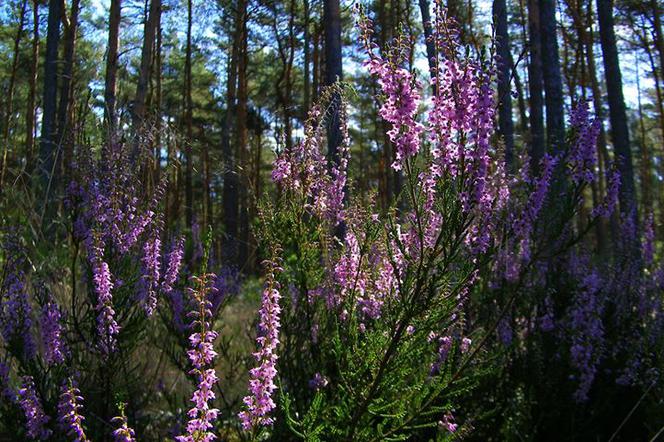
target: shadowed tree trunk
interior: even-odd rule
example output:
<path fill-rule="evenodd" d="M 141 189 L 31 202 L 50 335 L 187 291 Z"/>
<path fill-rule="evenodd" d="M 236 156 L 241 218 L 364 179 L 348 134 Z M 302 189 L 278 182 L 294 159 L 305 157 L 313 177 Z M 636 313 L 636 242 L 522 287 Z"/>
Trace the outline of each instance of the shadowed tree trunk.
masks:
<path fill-rule="evenodd" d="M 510 78 L 511 78 L 512 56 L 511 57 L 508 29 L 508 20 L 506 4 L 505 0 L 494 0 L 493 5 L 493 13 L 495 22 L 496 42 L 496 50 L 498 57 L 498 86 L 499 108 L 498 116 L 499 126 L 499 132 L 503 139 L 505 146 L 505 160 L 508 170 L 513 170 L 514 140 L 514 126 L 512 116 L 511 85 Z"/>
<path fill-rule="evenodd" d="M 564 119 L 563 94 L 561 69 L 557 38 L 556 5 L 556 0 L 540 0 L 539 4 L 540 12 L 542 68 L 545 93 L 546 115 L 546 130 L 548 150 L 554 152 L 560 152 L 564 147 L 565 132 Z"/>
<path fill-rule="evenodd" d="M 620 209 L 622 213 L 632 217 L 636 220 L 636 210 L 635 189 L 632 156 L 629 141 L 629 135 L 625 105 L 622 86 L 622 81 L 614 28 L 613 9 L 613 0 L 597 0 L 597 6 L 601 46 L 602 50 L 609 105 L 609 113 L 611 128 L 611 137 L 616 155 L 619 159 L 619 168 L 621 176 L 620 199 Z"/>
<path fill-rule="evenodd" d="M 334 84 L 337 80 L 342 81 L 342 66 L 341 33 L 340 4 L 339 0 L 324 0 L 324 23 L 325 45 L 325 84 L 328 86 Z M 338 153 L 338 149 L 341 139 L 339 113 L 334 111 L 329 120 L 327 129 L 328 143 L 328 155 L 331 160 L 338 164 L 339 160 Z M 339 103 L 340 96 L 335 95 L 333 100 Z"/>
<path fill-rule="evenodd" d="M 54 195 L 58 188 L 57 163 L 59 159 L 59 149 L 56 138 L 57 134 L 56 121 L 57 103 L 58 51 L 60 36 L 60 27 L 63 11 L 63 0 L 51 0 L 49 4 L 48 25 L 44 69 L 43 110 L 38 170 L 38 177 L 40 185 L 40 198 L 36 198 L 37 208 L 37 213 L 41 214 L 41 224 L 48 237 L 53 233 L 52 224 L 56 208 Z"/>
<path fill-rule="evenodd" d="M 241 168 L 239 176 L 241 183 L 239 190 L 239 198 L 241 205 L 239 228 L 239 239 L 238 262 L 244 272 L 248 263 L 249 221 L 249 195 L 250 177 L 248 155 L 247 104 L 248 106 L 247 73 L 248 56 L 247 51 L 247 3 L 243 0 L 240 5 L 240 19 L 239 23 L 240 29 L 240 44 L 238 56 L 238 85 L 237 110 L 236 114 L 237 120 L 236 147 Z"/>
<path fill-rule="evenodd" d="M 311 103 L 311 95 L 310 90 L 311 86 L 310 69 L 310 47 L 311 43 L 310 22 L 310 5 L 309 0 L 303 0 L 304 12 L 304 19 L 303 28 L 304 26 L 303 51 L 304 59 L 303 74 L 304 78 L 303 105 L 302 117 L 305 119 Z"/>
<path fill-rule="evenodd" d="M 193 110 L 192 97 L 192 22 L 193 18 L 192 9 L 192 0 L 187 0 L 187 33 L 185 61 L 185 83 L 184 87 L 185 97 L 185 113 L 184 117 L 186 129 L 185 152 L 186 159 L 185 172 L 185 211 L 186 225 L 188 229 L 192 229 L 193 225 L 193 185 L 192 181 L 193 173 L 193 152 L 192 145 L 193 141 L 192 114 Z"/>
<path fill-rule="evenodd" d="M 242 5 L 238 4 L 233 34 L 231 55 L 228 65 L 228 79 L 226 91 L 226 110 L 222 126 L 221 149 L 224 161 L 222 202 L 223 206 L 224 242 L 222 246 L 222 258 L 227 265 L 238 265 L 238 176 L 236 168 L 235 153 L 231 146 L 230 136 L 234 113 L 236 108 L 235 104 L 237 79 L 237 67 L 241 34 L 241 17 Z M 245 3 L 243 0 L 238 3 Z"/>
<path fill-rule="evenodd" d="M 530 149 L 531 169 L 534 175 L 538 173 L 540 162 L 545 152 L 544 137 L 543 108 L 542 86 L 543 82 L 541 49 L 540 17 L 538 0 L 528 0 L 528 22 L 529 36 L 530 62 L 528 66 L 530 114 L 529 116 L 530 124 Z"/>
<path fill-rule="evenodd" d="M 32 51 L 30 66 L 30 73 L 28 89 L 27 106 L 25 119 L 26 129 L 26 173 L 31 174 L 33 166 L 34 156 L 35 119 L 36 97 L 36 90 L 38 73 L 39 53 L 39 0 L 33 0 L 33 28 Z"/>
<path fill-rule="evenodd" d="M 71 6 L 71 11 L 64 30 L 64 63 L 60 87 L 60 99 L 58 111 L 58 141 L 63 148 L 63 162 L 66 179 L 70 175 L 68 171 L 72 160 L 73 148 L 73 140 L 70 136 L 70 130 L 73 102 L 72 90 L 73 84 L 73 78 L 75 55 L 80 0 L 73 0 Z"/>
<path fill-rule="evenodd" d="M 154 40 L 156 33 L 156 29 L 159 25 L 159 8 L 162 6 L 160 0 L 150 0 L 149 10 L 144 27 L 143 41 L 141 55 L 141 59 L 132 114 L 132 123 L 134 136 L 137 136 L 143 128 L 146 115 L 146 100 L 150 75 L 150 69 L 152 62 Z M 138 143 L 134 146 L 133 155 L 136 158 L 138 147 Z"/>
<path fill-rule="evenodd" d="M 118 61 L 119 39 L 119 27 L 121 19 L 121 0 L 111 0 L 109 18 L 109 30 L 108 37 L 105 82 L 105 91 L 104 95 L 105 101 L 105 116 L 108 129 L 111 134 L 116 130 L 116 88 Z"/>

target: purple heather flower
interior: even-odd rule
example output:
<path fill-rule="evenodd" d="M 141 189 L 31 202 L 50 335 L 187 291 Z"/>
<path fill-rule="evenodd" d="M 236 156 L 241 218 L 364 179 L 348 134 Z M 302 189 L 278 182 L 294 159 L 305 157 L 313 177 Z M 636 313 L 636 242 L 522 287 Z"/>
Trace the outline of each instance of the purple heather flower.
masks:
<path fill-rule="evenodd" d="M 458 430 L 458 426 L 455 422 L 454 416 L 450 413 L 452 412 L 447 412 L 443 417 L 441 421 L 438 422 L 438 425 L 450 433 L 454 433 Z"/>
<path fill-rule="evenodd" d="M 147 239 L 143 245 L 142 267 L 143 273 L 140 282 L 139 298 L 143 305 L 145 312 L 149 317 L 153 314 L 157 306 L 157 289 L 160 278 L 161 266 L 160 258 L 161 252 L 161 243 L 158 230 L 151 237 Z"/>
<path fill-rule="evenodd" d="M 324 388 L 328 385 L 329 381 L 326 377 L 317 372 L 312 379 L 309 380 L 309 388 L 315 391 L 318 391 Z"/>
<path fill-rule="evenodd" d="M 191 348 L 187 353 L 194 368 L 189 372 L 198 378 L 198 388 L 193 394 L 191 400 L 195 405 L 187 412 L 190 419 L 187 425 L 187 434 L 175 438 L 180 442 L 207 442 L 216 439 L 215 434 L 209 431 L 213 426 L 213 421 L 217 418 L 218 410 L 210 407 L 209 402 L 215 398 L 213 388 L 218 380 L 216 373 L 213 367 L 213 361 L 217 354 L 214 350 L 214 341 L 217 337 L 217 333 L 210 329 L 211 305 L 207 295 L 215 289 L 210 285 L 215 275 L 211 274 L 205 274 L 198 278 L 193 278 L 196 287 L 188 290 L 196 302 L 196 310 L 192 311 L 192 315 L 196 318 L 191 326 L 200 329 L 189 337 Z"/>
<path fill-rule="evenodd" d="M 41 402 L 38 397 L 32 376 L 24 376 L 22 387 L 18 390 L 19 404 L 22 410 L 26 419 L 26 424 L 27 434 L 31 439 L 46 440 L 51 436 L 51 430 L 45 427 L 50 418 L 44 413 Z"/>
<path fill-rule="evenodd" d="M 575 106 L 570 117 L 570 122 L 572 127 L 576 133 L 576 140 L 571 146 L 568 161 L 571 170 L 572 180 L 577 184 L 583 182 L 589 183 L 595 180 L 596 146 L 597 138 L 600 132 L 601 126 L 601 121 L 597 119 L 590 120 L 587 102 L 581 102 Z"/>
<path fill-rule="evenodd" d="M 72 379 L 69 379 L 62 384 L 60 399 L 58 403 L 58 422 L 60 426 L 74 442 L 85 442 L 88 440 L 82 425 L 85 418 L 79 413 L 82 408 L 81 403 L 83 399 L 79 390 Z"/>
<path fill-rule="evenodd" d="M 53 300 L 49 300 L 42 309 L 41 321 L 42 335 L 42 342 L 44 346 L 44 354 L 45 360 L 48 365 L 60 364 L 64 362 L 66 351 L 63 334 L 63 328 L 61 322 L 62 315 L 58 306 Z"/>
<path fill-rule="evenodd" d="M 136 442 L 134 429 L 128 426 L 127 418 L 125 414 L 125 404 L 120 404 L 120 415 L 110 420 L 114 423 L 118 424 L 118 428 L 114 430 L 112 434 L 114 442 Z"/>
<path fill-rule="evenodd" d="M 180 270 L 184 253 L 184 238 L 180 237 L 175 244 L 168 256 L 168 261 L 167 268 L 162 281 L 162 290 L 165 294 L 169 294 L 172 291 L 173 287 L 177 280 Z"/>
<path fill-rule="evenodd" d="M 18 399 L 16 392 L 12 388 L 10 384 L 9 374 L 10 368 L 6 363 L 0 361 L 0 390 L 1 388 L 0 396 L 5 398 L 11 403 L 17 403 Z"/>
<path fill-rule="evenodd" d="M 2 297 L 0 301 L 0 323 L 2 327 L 2 336 L 7 343 L 18 340 L 22 341 L 23 353 L 27 359 L 32 359 L 36 353 L 36 347 L 32 332 L 32 309 L 23 280 L 24 276 L 23 272 L 18 268 L 21 263 L 13 260 L 9 260 L 6 264 L 8 270 L 0 290 Z"/>
<path fill-rule="evenodd" d="M 267 415 L 277 406 L 273 399 L 273 394 L 276 389 L 274 381 L 277 375 L 276 363 L 278 358 L 276 350 L 279 343 L 280 315 L 281 309 L 279 305 L 280 296 L 279 289 L 279 284 L 275 279 L 275 273 L 283 271 L 275 260 L 265 262 L 267 269 L 267 276 L 263 292 L 260 312 L 259 335 L 257 339 L 259 350 L 253 354 L 260 365 L 250 370 L 249 390 L 251 394 L 245 397 L 243 401 L 247 407 L 247 411 L 242 411 L 239 415 L 243 429 L 248 430 L 262 426 L 271 426 L 275 420 Z"/>

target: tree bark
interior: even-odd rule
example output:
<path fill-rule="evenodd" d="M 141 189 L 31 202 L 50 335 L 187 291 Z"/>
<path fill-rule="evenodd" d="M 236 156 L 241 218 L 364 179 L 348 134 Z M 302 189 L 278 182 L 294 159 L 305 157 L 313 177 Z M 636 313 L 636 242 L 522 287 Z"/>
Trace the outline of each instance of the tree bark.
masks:
<path fill-rule="evenodd" d="M 184 87 L 185 97 L 185 113 L 184 117 L 186 130 L 185 151 L 186 162 L 185 167 L 185 215 L 187 228 L 191 230 L 193 226 L 193 176 L 193 150 L 192 146 L 193 140 L 193 133 L 192 120 L 193 116 L 192 89 L 192 22 L 193 18 L 192 9 L 192 0 L 187 0 L 187 29 L 185 63 L 185 83 Z"/>
<path fill-rule="evenodd" d="M 613 13 L 613 0 L 597 0 L 597 9 L 598 13 L 600 37 L 608 96 L 611 131 L 611 136 L 616 155 L 619 159 L 619 168 L 621 176 L 620 199 L 620 209 L 623 214 L 630 217 L 636 222 L 636 208 L 635 189 L 632 156 L 630 146 L 626 112 L 622 86 L 622 80 L 615 35 Z"/>
<path fill-rule="evenodd" d="M 310 28 L 310 4 L 309 0 L 303 0 L 304 12 L 304 21 L 303 25 L 304 29 L 303 48 L 304 63 L 303 70 L 304 81 L 303 88 L 304 86 L 303 97 L 303 109 L 302 116 L 303 120 L 306 119 L 307 114 L 311 104 L 310 97 L 311 97 L 310 88 L 311 87 L 310 62 L 311 55 L 310 54 L 311 37 Z"/>
<path fill-rule="evenodd" d="M 110 6 L 109 23 L 108 44 L 105 77 L 105 91 L 104 95 L 105 101 L 105 113 L 106 123 L 109 131 L 112 135 L 116 129 L 117 120 L 116 111 L 116 89 L 118 62 L 119 40 L 119 29 L 121 18 L 121 4 L 122 0 L 111 0 Z"/>
<path fill-rule="evenodd" d="M 233 266 L 238 266 L 238 177 L 236 168 L 235 153 L 231 147 L 230 136 L 234 113 L 236 108 L 235 104 L 237 79 L 237 69 L 241 32 L 241 16 L 240 11 L 244 9 L 238 5 L 233 34 L 231 55 L 228 65 L 228 79 L 226 91 L 226 109 L 222 126 L 221 149 L 224 160 L 222 204 L 223 203 L 224 244 L 222 248 L 222 258 L 225 264 Z"/>
<path fill-rule="evenodd" d="M 428 0 L 419 0 L 419 5 L 422 21 L 425 39 L 426 50 L 430 76 L 433 80 L 436 76 L 435 72 L 436 68 L 436 52 L 435 43 L 433 40 L 433 34 L 430 11 L 430 5 Z M 434 96 L 436 93 L 436 85 L 434 82 L 432 86 Z"/>
<path fill-rule="evenodd" d="M 153 48 L 154 40 L 159 19 L 159 11 L 161 4 L 161 0 L 150 0 L 149 11 L 144 27 L 144 31 L 139 74 L 133 106 L 132 117 L 132 125 L 134 136 L 137 136 L 143 128 L 144 121 L 146 117 L 146 100 L 150 75 L 150 68 L 152 64 Z M 138 143 L 136 143 L 133 154 L 135 159 L 137 153 Z"/>
<path fill-rule="evenodd" d="M 33 0 L 33 29 L 32 50 L 30 66 L 30 73 L 28 89 L 27 106 L 25 119 L 26 129 L 26 171 L 29 176 L 32 172 L 34 157 L 35 118 L 37 77 L 38 77 L 39 49 L 39 0 Z"/>
<path fill-rule="evenodd" d="M 324 0 L 324 13 L 325 55 L 325 84 L 329 86 L 342 79 L 342 60 L 341 37 L 340 0 Z M 341 140 L 339 112 L 333 111 L 327 127 L 328 147 L 328 157 L 338 165 L 339 159 L 338 150 Z M 340 104 L 341 97 L 336 93 L 332 100 L 337 104 Z M 338 108 L 334 104 L 332 108 Z"/>
<path fill-rule="evenodd" d="M 499 107 L 498 111 L 499 133 L 504 141 L 505 149 L 505 159 L 507 170 L 513 170 L 514 164 L 514 125 L 512 115 L 511 86 L 511 76 L 512 58 L 510 50 L 510 43 L 508 29 L 508 22 L 507 9 L 505 0 L 493 0 L 493 13 L 495 22 L 496 42 L 496 51 L 498 58 L 498 87 Z"/>
<path fill-rule="evenodd" d="M 63 159 L 65 174 L 65 178 L 69 175 L 68 171 L 72 160 L 73 150 L 73 141 L 69 135 L 72 112 L 72 92 L 74 64 L 80 0 L 72 0 L 70 15 L 64 31 L 64 63 L 60 87 L 60 99 L 58 111 L 58 141 L 63 148 Z"/>
<path fill-rule="evenodd" d="M 48 25 L 44 69 L 43 110 L 38 170 L 41 197 L 35 201 L 43 206 L 36 208 L 41 215 L 41 226 L 48 237 L 52 236 L 53 230 L 52 221 L 55 216 L 56 205 L 53 194 L 57 193 L 58 185 L 57 166 L 59 159 L 59 147 L 57 143 L 57 129 L 56 125 L 58 69 L 58 51 L 60 36 L 60 25 L 64 7 L 62 0 L 51 0 L 49 4 Z"/>
<path fill-rule="evenodd" d="M 247 66 L 248 62 L 247 51 L 247 1 L 241 1 L 240 18 L 239 22 L 240 30 L 240 44 L 238 56 L 238 87 L 237 110 L 236 115 L 237 119 L 236 148 L 239 152 L 238 156 L 241 167 L 240 176 L 241 184 L 239 190 L 239 197 L 241 204 L 239 234 L 238 263 L 243 271 L 248 262 L 249 220 L 249 174 L 247 116 L 248 97 L 247 84 Z"/>
<path fill-rule="evenodd" d="M 557 39 L 556 6 L 556 0 L 540 0 L 539 5 L 540 10 L 542 66 L 545 94 L 546 116 L 546 130 L 548 150 L 557 153 L 564 149 L 565 131 L 564 117 L 563 94 L 561 70 Z"/>
<path fill-rule="evenodd" d="M 538 173 L 540 163 L 545 151 L 543 113 L 543 105 L 542 88 L 543 82 L 541 44 L 540 19 L 539 5 L 538 0 L 528 0 L 528 20 L 530 51 L 530 62 L 528 66 L 530 114 L 529 116 L 530 124 L 530 149 L 531 169 L 534 175 Z"/>

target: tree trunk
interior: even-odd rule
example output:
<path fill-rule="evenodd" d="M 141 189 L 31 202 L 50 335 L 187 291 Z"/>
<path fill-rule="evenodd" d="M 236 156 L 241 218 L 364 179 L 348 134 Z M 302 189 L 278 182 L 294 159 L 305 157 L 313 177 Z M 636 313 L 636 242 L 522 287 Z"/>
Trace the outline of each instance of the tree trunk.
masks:
<path fill-rule="evenodd" d="M 161 0 L 150 0 L 149 12 L 144 27 L 144 31 L 139 74 L 133 106 L 132 117 L 132 125 L 134 136 L 137 136 L 143 129 L 144 121 L 146 117 L 146 100 L 150 75 L 150 68 L 152 64 L 152 56 L 154 40 L 159 19 L 159 11 L 161 4 Z M 137 152 L 139 146 L 137 141 L 132 154 L 135 160 Z"/>
<path fill-rule="evenodd" d="M 309 0 L 303 0 L 304 5 L 304 21 L 303 25 L 304 29 L 303 48 L 304 62 L 303 73 L 304 77 L 303 106 L 302 119 L 306 119 L 307 114 L 311 104 L 310 97 L 311 97 L 310 90 L 311 81 L 310 76 L 310 47 L 311 43 L 310 24 L 310 4 Z"/>
<path fill-rule="evenodd" d="M 540 17 L 538 0 L 528 0 L 528 20 L 530 51 L 530 62 L 528 66 L 530 113 L 529 117 L 530 123 L 530 149 L 531 169 L 535 176 L 538 172 L 540 163 L 545 151 L 544 136 L 543 107 L 542 86 L 543 82 L 541 44 Z"/>
<path fill-rule="evenodd" d="M 119 38 L 119 27 L 121 19 L 121 4 L 122 0 L 111 0 L 110 7 L 109 22 L 108 45 L 105 78 L 105 91 L 104 95 L 105 101 L 105 117 L 109 132 L 113 134 L 116 129 L 117 120 L 116 111 L 116 89 L 118 62 Z"/>
<path fill-rule="evenodd" d="M 238 263 L 244 271 L 248 261 L 249 222 L 248 214 L 249 206 L 249 174 L 247 120 L 248 93 L 247 88 L 247 66 L 248 62 L 247 51 L 247 1 L 240 1 L 240 44 L 238 56 L 238 93 L 236 117 L 237 117 L 236 147 L 241 168 L 240 177 L 241 183 L 239 190 L 239 198 L 241 202 L 238 257 Z"/>
<path fill-rule="evenodd" d="M 630 149 L 628 125 L 622 86 L 622 81 L 614 28 L 613 7 L 613 0 L 597 0 L 597 5 L 600 36 L 608 97 L 611 128 L 611 136 L 616 155 L 619 159 L 619 168 L 621 176 L 620 199 L 620 209 L 623 214 L 633 218 L 636 224 L 636 206 L 634 176 L 631 149 Z"/>
<path fill-rule="evenodd" d="M 20 44 L 22 38 L 25 18 L 25 14 L 27 7 L 27 0 L 23 0 L 19 14 L 19 21 L 14 43 L 14 48 L 12 64 L 10 75 L 9 86 L 7 93 L 7 102 L 5 108 L 5 118 L 3 130 L 3 152 L 0 167 L 0 195 L 4 187 L 4 178 L 6 173 L 8 157 L 9 143 L 9 135 L 12 118 L 13 97 L 17 71 L 19 58 Z"/>
<path fill-rule="evenodd" d="M 239 11 L 245 9 L 238 6 L 233 36 L 231 56 L 228 65 L 228 81 L 226 91 L 226 109 L 222 126 L 221 149 L 224 160 L 222 204 L 223 204 L 224 243 L 222 247 L 222 258 L 226 265 L 237 266 L 238 262 L 238 180 L 234 151 L 231 147 L 230 135 L 235 109 L 237 70 L 241 32 L 241 15 Z"/>
<path fill-rule="evenodd" d="M 540 11 L 542 68 L 545 93 L 546 117 L 546 130 L 548 150 L 556 153 L 561 152 L 564 148 L 565 133 L 562 80 L 557 38 L 556 5 L 556 0 L 540 0 L 539 5 Z"/>
<path fill-rule="evenodd" d="M 422 18 L 428 64 L 431 79 L 434 79 L 436 76 L 435 72 L 436 68 L 436 52 L 435 43 L 433 40 L 433 33 L 430 12 L 429 0 L 419 0 L 419 7 Z M 436 93 L 436 85 L 434 82 L 432 85 L 434 96 Z"/>
<path fill-rule="evenodd" d="M 324 23 L 325 45 L 325 84 L 329 86 L 342 79 L 342 65 L 341 32 L 340 5 L 339 0 L 324 0 Z M 328 157 L 335 163 L 339 163 L 338 149 L 341 139 L 339 113 L 334 110 L 328 123 L 327 131 L 328 143 Z M 341 97 L 336 93 L 332 100 L 339 105 Z M 333 105 L 333 109 L 339 107 Z"/>
<path fill-rule="evenodd" d="M 512 116 L 511 85 L 511 76 L 512 58 L 510 50 L 507 9 L 505 0 L 493 0 L 493 13 L 495 22 L 496 42 L 496 51 L 498 58 L 498 86 L 499 108 L 498 110 L 499 132 L 505 144 L 505 161 L 507 166 L 507 170 L 513 170 L 514 164 L 513 156 L 514 154 L 514 126 Z"/>
<path fill-rule="evenodd" d="M 192 146 L 193 140 L 192 115 L 193 111 L 192 96 L 192 22 L 193 18 L 192 9 L 192 0 L 187 0 L 187 35 L 185 61 L 185 83 L 184 87 L 185 95 L 185 119 L 186 133 L 185 148 L 186 166 L 185 173 L 185 215 L 187 228 L 191 230 L 193 226 L 193 185 L 192 181 L 193 177 L 193 151 Z"/>
<path fill-rule="evenodd" d="M 78 29 L 78 21 L 80 0 L 72 0 L 70 16 L 64 31 L 64 65 L 61 77 L 60 92 L 60 100 L 58 112 L 58 141 L 63 148 L 63 160 L 66 179 L 69 175 L 68 171 L 71 164 L 73 152 L 73 140 L 69 136 L 73 103 L 72 91 L 77 29 Z"/>
<path fill-rule="evenodd" d="M 28 89 L 27 107 L 25 119 L 26 123 L 26 171 L 29 176 L 32 172 L 34 157 L 35 118 L 37 77 L 38 75 L 39 53 L 39 0 L 33 0 L 33 28 L 32 53 L 30 65 L 30 73 Z"/>
<path fill-rule="evenodd" d="M 59 149 L 56 138 L 57 134 L 56 121 L 57 103 L 58 51 L 60 36 L 60 25 L 63 12 L 63 0 L 51 0 L 49 4 L 48 25 L 44 68 L 43 109 L 39 158 L 38 165 L 38 174 L 40 185 L 41 197 L 36 200 L 37 204 L 43 204 L 37 209 L 41 216 L 41 224 L 48 237 L 52 236 L 53 230 L 52 221 L 55 216 L 55 199 L 52 195 L 57 192 L 58 186 L 57 166 L 59 157 Z"/>

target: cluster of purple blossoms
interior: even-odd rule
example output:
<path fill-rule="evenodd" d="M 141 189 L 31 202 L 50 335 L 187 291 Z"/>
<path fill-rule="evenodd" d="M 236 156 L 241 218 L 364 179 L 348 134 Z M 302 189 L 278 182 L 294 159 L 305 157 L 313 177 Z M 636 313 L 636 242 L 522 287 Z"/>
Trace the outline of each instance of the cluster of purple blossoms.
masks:
<path fill-rule="evenodd" d="M 324 388 L 328 385 L 329 381 L 326 377 L 317 372 L 313 377 L 313 378 L 309 380 L 309 387 L 311 390 L 318 391 Z"/>
<path fill-rule="evenodd" d="M 268 415 L 276 406 L 272 396 L 276 388 L 274 381 L 277 375 L 276 363 L 278 358 L 277 349 L 279 343 L 280 317 L 281 309 L 279 303 L 281 297 L 279 291 L 279 284 L 276 280 L 276 273 L 283 271 L 275 259 L 264 263 L 267 271 L 265 284 L 262 295 L 261 307 L 259 313 L 260 320 L 257 341 L 259 349 L 254 355 L 259 365 L 250 370 L 249 395 L 242 400 L 248 409 L 239 413 L 239 417 L 245 430 L 250 430 L 263 426 L 270 426 L 275 421 Z"/>
<path fill-rule="evenodd" d="M 19 268 L 20 263 L 10 259 L 6 264 L 7 268 L 7 272 L 0 290 L 2 297 L 0 301 L 0 324 L 2 327 L 2 338 L 8 343 L 20 340 L 22 344 L 23 354 L 27 359 L 32 359 L 36 353 L 36 345 L 32 333 L 32 309 L 24 282 L 24 274 Z"/>
<path fill-rule="evenodd" d="M 576 298 L 569 314 L 569 324 L 572 342 L 570 349 L 571 364 L 579 371 L 579 384 L 573 398 L 578 402 L 588 401 L 588 393 L 595 377 L 599 360 L 601 356 L 604 337 L 604 330 L 601 316 L 604 308 L 602 300 L 599 296 L 601 289 L 601 281 L 597 272 L 591 272 L 583 278 L 580 291 Z"/>
<path fill-rule="evenodd" d="M 175 438 L 180 442 L 208 442 L 213 440 L 217 437 L 210 430 L 213 426 L 213 421 L 217 419 L 218 409 L 210 408 L 209 402 L 215 398 L 213 388 L 218 380 L 215 370 L 211 368 L 213 361 L 217 354 L 214 350 L 214 342 L 217 337 L 217 333 L 211 329 L 210 319 L 212 315 L 211 310 L 211 303 L 208 298 L 209 292 L 215 289 L 210 285 L 215 275 L 211 274 L 205 274 L 200 277 L 192 277 L 195 287 L 188 290 L 196 302 L 196 309 L 190 313 L 195 318 L 191 326 L 199 329 L 189 337 L 191 348 L 187 353 L 194 368 L 189 373 L 197 377 L 198 387 L 194 392 L 191 399 L 194 405 L 188 412 L 190 419 L 186 427 L 187 434 Z"/>
<path fill-rule="evenodd" d="M 63 328 L 61 322 L 62 315 L 58 306 L 53 300 L 49 300 L 42 308 L 41 320 L 42 342 L 44 346 L 44 358 L 48 365 L 61 364 L 65 361 L 66 349 L 63 334 Z"/>
<path fill-rule="evenodd" d="M 618 202 L 619 191 L 621 184 L 621 177 L 618 168 L 609 164 L 607 176 L 607 185 L 606 194 L 602 203 L 594 208 L 591 215 L 595 217 L 609 218 L 614 212 Z"/>
<path fill-rule="evenodd" d="M 326 117 L 320 103 L 310 109 L 305 126 L 305 136 L 303 140 L 291 149 L 287 149 L 280 153 L 273 165 L 272 178 L 274 182 L 291 191 L 299 192 L 308 200 L 306 204 L 316 215 L 331 222 L 336 225 L 343 220 L 344 215 L 343 210 L 346 188 L 350 141 L 348 135 L 346 109 L 346 105 L 342 98 L 337 110 L 340 114 L 342 137 L 338 152 L 338 162 L 328 168 L 328 161 L 321 149 L 322 138 L 320 121 Z M 332 86 L 324 93 L 328 96 L 335 96 L 340 93 Z"/>
<path fill-rule="evenodd" d="M 79 413 L 82 408 L 81 403 L 83 399 L 78 388 L 72 379 L 68 379 L 62 385 L 60 398 L 58 404 L 58 422 L 60 426 L 74 442 L 84 442 L 88 441 L 83 426 L 84 417 Z"/>
<path fill-rule="evenodd" d="M 447 412 L 439 422 L 439 426 L 445 430 L 450 433 L 454 433 L 458 430 L 458 426 L 455 422 L 454 416 L 450 413 L 452 412 Z"/>
<path fill-rule="evenodd" d="M 19 405 L 23 411 L 26 421 L 27 434 L 31 439 L 44 440 L 48 439 L 52 433 L 50 429 L 44 428 L 51 418 L 44 413 L 41 402 L 38 397 L 32 376 L 24 376 L 22 386 L 18 391 Z"/>
<path fill-rule="evenodd" d="M 164 274 L 163 280 L 161 285 L 162 291 L 166 294 L 170 294 L 176 282 L 181 267 L 184 254 L 184 237 L 180 237 L 174 245 L 168 256 L 168 261 L 166 271 Z"/>
<path fill-rule="evenodd" d="M 359 24 L 360 30 L 369 59 L 366 63 L 371 74 L 377 78 L 385 99 L 379 111 L 380 116 L 391 125 L 391 129 L 386 133 L 395 146 L 395 160 L 391 165 L 394 170 L 402 170 L 407 159 L 414 156 L 419 152 L 421 144 L 420 135 L 424 130 L 424 126 L 415 120 L 422 100 L 418 91 L 421 86 L 410 71 L 398 66 L 398 59 L 388 60 L 384 59 L 375 51 L 376 47 L 371 41 L 373 33 L 372 22 L 366 19 L 360 19 Z"/>
<path fill-rule="evenodd" d="M 132 428 L 128 426 L 127 418 L 125 412 L 125 404 L 120 404 L 120 415 L 115 417 L 111 421 L 119 426 L 112 433 L 114 442 L 136 442 L 135 436 L 135 432 Z"/>
<path fill-rule="evenodd" d="M 159 237 L 159 231 L 157 230 L 143 243 L 143 255 L 141 259 L 143 274 L 139 282 L 139 293 L 138 298 L 142 303 L 147 316 L 151 316 L 154 312 L 157 306 L 157 292 L 161 275 L 161 241 Z"/>
<path fill-rule="evenodd" d="M 10 384 L 9 373 L 10 369 L 9 365 L 4 362 L 0 362 L 0 396 L 8 401 L 8 402 L 13 404 L 17 402 L 18 400 L 16 393 L 13 389 Z"/>
<path fill-rule="evenodd" d="M 588 103 L 584 101 L 577 104 L 573 109 L 570 118 L 570 123 L 576 134 L 576 140 L 571 146 L 568 159 L 568 163 L 571 170 L 572 180 L 577 184 L 584 182 L 589 183 L 594 181 L 596 176 L 595 170 L 596 158 L 596 144 L 601 128 L 601 121 L 598 119 L 590 119 L 588 107 Z"/>
<path fill-rule="evenodd" d="M 103 260 L 104 251 L 103 244 L 99 244 L 99 240 L 94 239 L 95 235 L 91 234 L 88 238 L 88 251 L 92 269 L 94 286 L 97 297 L 97 327 L 100 340 L 100 350 L 107 355 L 113 352 L 116 346 L 116 337 L 120 330 L 120 328 L 115 319 L 115 311 L 113 305 L 113 301 L 112 290 L 114 286 L 111 273 L 107 262 Z"/>

